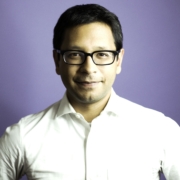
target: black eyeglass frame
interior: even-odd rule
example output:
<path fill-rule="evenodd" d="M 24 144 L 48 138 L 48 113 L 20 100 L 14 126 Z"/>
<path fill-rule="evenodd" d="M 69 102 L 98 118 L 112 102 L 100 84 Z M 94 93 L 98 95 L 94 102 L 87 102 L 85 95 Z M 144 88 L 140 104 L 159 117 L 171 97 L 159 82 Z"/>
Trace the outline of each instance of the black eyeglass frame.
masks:
<path fill-rule="evenodd" d="M 86 60 L 88 55 L 89 56 L 90 56 L 94 64 L 101 66 L 108 65 L 110 65 L 114 63 L 115 59 L 115 57 L 119 55 L 120 51 L 121 50 L 116 51 L 108 50 L 103 50 L 95 51 L 91 53 L 87 53 L 83 51 L 79 50 L 63 50 L 53 49 L 59 54 L 61 54 L 63 59 L 66 64 L 73 65 L 82 65 Z M 83 62 L 79 64 L 73 64 L 66 62 L 65 58 L 64 57 L 64 53 L 69 51 L 75 51 L 79 52 L 84 53 L 85 57 Z M 98 52 L 109 52 L 113 53 L 114 57 L 113 61 L 111 63 L 105 64 L 98 64 L 94 62 L 93 58 L 93 54 Z"/>

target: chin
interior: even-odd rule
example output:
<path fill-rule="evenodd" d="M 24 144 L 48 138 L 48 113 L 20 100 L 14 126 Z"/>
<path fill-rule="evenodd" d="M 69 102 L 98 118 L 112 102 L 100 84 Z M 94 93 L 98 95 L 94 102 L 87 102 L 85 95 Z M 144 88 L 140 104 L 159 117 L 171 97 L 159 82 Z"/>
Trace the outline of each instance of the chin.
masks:
<path fill-rule="evenodd" d="M 104 98 L 101 96 L 97 96 L 93 94 L 94 95 L 90 94 L 92 95 L 81 96 L 83 95 L 78 96 L 78 101 L 81 103 L 86 104 L 90 104 L 95 103 L 101 100 L 102 99 Z"/>

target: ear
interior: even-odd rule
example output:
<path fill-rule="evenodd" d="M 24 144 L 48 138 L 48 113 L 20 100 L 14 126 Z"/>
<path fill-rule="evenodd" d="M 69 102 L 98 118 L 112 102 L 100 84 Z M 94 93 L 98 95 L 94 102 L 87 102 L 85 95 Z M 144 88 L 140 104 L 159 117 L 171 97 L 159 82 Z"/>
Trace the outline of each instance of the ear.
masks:
<path fill-rule="evenodd" d="M 53 50 L 53 56 L 56 69 L 56 73 L 59 75 L 61 75 L 60 68 L 60 66 L 59 63 L 60 65 L 59 60 L 60 62 L 59 54 L 55 51 L 57 50 Z"/>
<path fill-rule="evenodd" d="M 121 72 L 121 68 L 124 54 L 124 49 L 121 49 L 120 53 L 119 53 L 117 61 L 116 60 L 117 65 L 116 74 L 119 74 Z"/>

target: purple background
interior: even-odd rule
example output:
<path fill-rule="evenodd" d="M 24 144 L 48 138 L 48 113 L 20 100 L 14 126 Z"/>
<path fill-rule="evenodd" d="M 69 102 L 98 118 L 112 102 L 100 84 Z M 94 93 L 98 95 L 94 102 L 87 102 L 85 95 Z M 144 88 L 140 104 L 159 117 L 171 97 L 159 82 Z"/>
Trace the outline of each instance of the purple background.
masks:
<path fill-rule="evenodd" d="M 139 0 L 133 1 L 121 0 L 112 0 L 108 2 L 101 0 L 76 0 L 76 2 L 55 0 L 47 1 L 40 0 L 36 1 L 28 1 L 18 0 L 20 1 L 1 0 L 0 3 L 0 137 L 7 126 L 17 122 L 23 116 L 40 111 L 54 102 L 59 100 L 63 95 L 65 90 L 60 79 L 55 73 L 55 69 L 52 54 L 52 44 L 53 28 L 60 14 L 69 7 L 76 4 L 91 3 L 99 3 L 118 15 L 122 25 L 124 34 L 124 42 L 125 54 L 123 62 L 122 73 L 118 75 L 114 87 L 115 91 L 121 96 L 142 105 L 162 112 L 167 116 L 171 117 L 180 125 L 180 23 L 180 0 L 163 0 L 155 1 Z"/>

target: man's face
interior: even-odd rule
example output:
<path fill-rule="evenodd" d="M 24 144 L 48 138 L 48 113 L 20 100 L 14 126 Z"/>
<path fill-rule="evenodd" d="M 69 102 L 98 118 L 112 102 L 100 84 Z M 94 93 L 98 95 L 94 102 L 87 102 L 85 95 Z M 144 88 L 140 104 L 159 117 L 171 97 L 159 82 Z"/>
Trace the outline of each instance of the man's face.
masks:
<path fill-rule="evenodd" d="M 122 49 L 117 60 L 117 56 L 113 64 L 101 66 L 95 65 L 90 56 L 87 56 L 86 61 L 81 65 L 71 65 L 65 64 L 60 54 L 60 61 L 58 61 L 57 54 L 54 50 L 54 57 L 56 65 L 56 72 L 60 75 L 63 82 L 67 90 L 67 95 L 69 100 L 71 104 L 75 105 L 79 103 L 81 104 L 89 104 L 104 100 L 109 98 L 111 92 L 111 88 L 115 80 L 116 74 L 120 73 L 121 69 L 121 64 L 123 56 L 124 50 Z M 89 53 L 100 50 L 117 50 L 114 43 L 114 39 L 110 27 L 103 23 L 96 22 L 93 23 L 82 25 L 66 30 L 63 42 L 59 50 L 80 50 Z"/>

